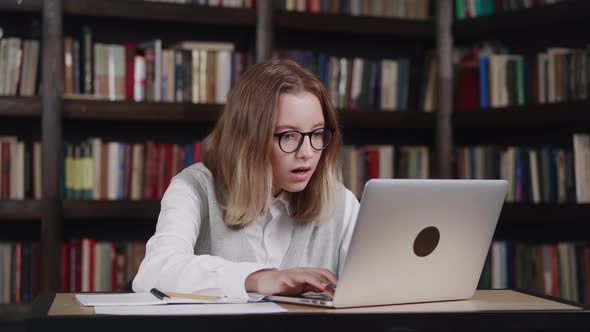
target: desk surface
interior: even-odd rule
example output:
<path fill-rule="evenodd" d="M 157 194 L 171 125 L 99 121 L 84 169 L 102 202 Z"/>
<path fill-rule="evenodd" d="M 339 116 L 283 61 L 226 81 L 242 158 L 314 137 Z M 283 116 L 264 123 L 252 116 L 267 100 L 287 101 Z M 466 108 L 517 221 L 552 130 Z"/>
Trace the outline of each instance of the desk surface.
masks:
<path fill-rule="evenodd" d="M 351 331 L 356 330 L 397 330 L 410 331 L 414 330 L 463 329 L 467 328 L 471 330 L 514 328 L 530 329 L 535 328 L 553 329 L 578 328 L 586 330 L 590 327 L 590 310 L 582 305 L 550 297 L 534 295 L 512 290 L 477 291 L 474 297 L 468 300 L 341 309 L 330 309 L 296 305 L 281 304 L 289 313 L 242 315 L 181 316 L 111 316 L 95 315 L 93 307 L 82 307 L 71 293 L 55 294 L 44 294 L 38 298 L 33 308 L 33 316 L 28 323 L 29 330 L 33 331 L 50 329 L 54 327 L 63 331 L 86 330 L 104 330 L 125 326 L 136 329 L 147 330 L 158 330 L 191 326 L 205 326 L 209 329 L 235 331 L 246 326 L 255 327 L 257 331 L 264 330 L 273 331 L 284 330 L 288 331 L 331 330 Z"/>

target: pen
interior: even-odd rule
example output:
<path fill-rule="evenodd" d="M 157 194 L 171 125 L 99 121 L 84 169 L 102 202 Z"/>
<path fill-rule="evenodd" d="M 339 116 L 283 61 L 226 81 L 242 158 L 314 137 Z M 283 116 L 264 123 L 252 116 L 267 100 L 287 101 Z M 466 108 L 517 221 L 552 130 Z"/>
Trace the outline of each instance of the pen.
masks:
<path fill-rule="evenodd" d="M 150 291 L 150 293 L 157 297 L 158 299 L 163 300 L 165 299 L 163 298 L 169 298 L 171 297 L 167 295 L 156 288 L 152 288 Z"/>

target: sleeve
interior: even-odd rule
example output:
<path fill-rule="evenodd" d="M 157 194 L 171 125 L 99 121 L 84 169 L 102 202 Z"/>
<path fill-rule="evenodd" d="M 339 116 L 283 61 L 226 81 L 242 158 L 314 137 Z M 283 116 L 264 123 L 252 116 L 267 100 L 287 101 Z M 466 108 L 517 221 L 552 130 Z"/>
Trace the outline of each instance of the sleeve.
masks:
<path fill-rule="evenodd" d="M 133 291 L 137 292 L 148 291 L 152 288 L 160 288 L 164 290 L 189 293 L 204 289 L 218 289 L 226 296 L 238 299 L 247 300 L 248 296 L 245 289 L 245 280 L 249 274 L 262 269 L 267 269 L 271 267 L 260 264 L 246 262 L 238 263 L 228 261 L 218 256 L 202 255 L 194 255 L 194 248 L 201 224 L 200 201 L 195 189 L 180 177 L 175 177 L 164 194 L 155 233 L 147 242 L 145 256 L 133 281 Z"/>
<path fill-rule="evenodd" d="M 355 226 L 360 205 L 359 202 L 352 192 L 345 188 L 345 201 L 342 207 L 344 210 L 343 217 L 343 221 L 342 221 L 345 225 L 341 240 L 338 263 L 338 275 L 341 275 L 349 248 L 352 236 Z"/>

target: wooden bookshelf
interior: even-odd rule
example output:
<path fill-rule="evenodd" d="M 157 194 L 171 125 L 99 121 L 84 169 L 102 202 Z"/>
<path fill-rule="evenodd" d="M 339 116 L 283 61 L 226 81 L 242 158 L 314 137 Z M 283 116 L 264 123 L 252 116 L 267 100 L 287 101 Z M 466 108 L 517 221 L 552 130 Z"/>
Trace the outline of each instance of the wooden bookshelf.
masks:
<path fill-rule="evenodd" d="M 0 319 L 4 322 L 8 323 L 18 321 L 24 321 L 31 314 L 32 310 L 32 304 L 0 304 Z M 20 329 L 16 329 L 13 331 L 20 331 Z M 0 327 L 3 327 L 2 323 L 0 323 Z"/>
<path fill-rule="evenodd" d="M 553 128 L 563 126 L 579 125 L 585 122 L 590 128 L 590 112 L 587 111 L 590 107 L 590 101 L 584 101 L 549 104 L 538 104 L 490 109 L 481 109 L 461 111 L 455 111 L 453 115 L 453 125 L 457 128 L 489 128 L 501 126 L 549 128 Z"/>
<path fill-rule="evenodd" d="M 392 18 L 361 16 L 340 15 L 328 14 L 317 14 L 277 11 L 276 14 L 276 24 L 278 28 L 308 31 L 315 31 L 359 34 L 382 35 L 413 38 L 430 39 L 434 39 L 435 33 L 435 27 L 433 22 L 427 21 Z"/>
<path fill-rule="evenodd" d="M 570 24 L 577 22 L 587 21 L 589 17 L 590 7 L 590 2 L 585 0 L 569 0 L 560 3 L 535 7 L 521 10 L 504 12 L 493 15 L 460 20 L 456 20 L 453 26 L 453 35 L 456 41 L 461 42 L 467 42 L 477 40 L 484 40 L 494 37 L 500 36 L 504 39 L 511 38 L 511 32 L 515 32 L 519 30 L 533 30 L 543 26 L 548 27 L 554 26 L 565 23 Z"/>
<path fill-rule="evenodd" d="M 0 2 L 0 11 L 24 12 L 40 13 L 43 5 L 43 0 L 4 0 Z"/>
<path fill-rule="evenodd" d="M 124 200 L 65 200 L 63 203 L 64 219 L 69 220 L 119 220 L 123 219 L 128 220 L 147 220 L 154 221 L 157 219 L 160 208 L 160 200 L 142 200 L 138 201 Z"/>
<path fill-rule="evenodd" d="M 42 162 L 44 201 L 0 201 L 0 220 L 17 220 L 40 219 L 41 247 L 43 251 L 43 290 L 55 291 L 59 284 L 59 242 L 73 234 L 92 237 L 94 228 L 102 228 L 104 238 L 109 238 L 112 227 L 102 227 L 101 221 L 129 220 L 131 231 L 137 232 L 137 226 L 155 222 L 160 209 L 160 201 L 98 201 L 62 200 L 59 195 L 63 138 L 79 132 L 83 135 L 87 125 L 108 132 L 112 123 L 117 122 L 124 125 L 143 123 L 152 124 L 167 123 L 176 131 L 183 122 L 200 130 L 215 123 L 223 106 L 218 104 L 161 103 L 94 100 L 61 96 L 61 83 L 63 79 L 63 34 L 79 30 L 78 25 L 87 24 L 93 29 L 93 41 L 119 43 L 124 39 L 160 38 L 164 41 L 172 40 L 180 30 L 188 35 L 193 33 L 192 28 L 212 39 L 223 37 L 239 39 L 245 30 L 250 35 L 242 46 L 251 51 L 255 43 L 257 55 L 264 54 L 260 49 L 273 49 L 272 32 L 278 29 L 295 32 L 338 34 L 340 39 L 346 42 L 350 36 L 365 40 L 370 44 L 375 40 L 403 39 L 405 48 L 394 51 L 412 56 L 434 47 L 436 35 L 434 20 L 419 21 L 380 17 L 323 15 L 277 12 L 269 8 L 245 9 L 214 7 L 135 0 L 0 0 L 0 11 L 39 12 L 43 14 L 41 49 L 43 53 L 39 70 L 45 81 L 42 98 L 0 97 L 0 117 L 36 117 L 41 120 L 43 153 L 45 157 Z M 347 109 L 338 111 L 340 122 L 347 134 L 356 131 L 366 142 L 375 140 L 374 131 L 389 143 L 406 130 L 415 136 L 433 136 L 440 113 L 425 113 L 412 110 L 404 112 Z M 379 58 L 381 49 L 389 56 L 391 47 L 376 42 L 374 55 Z M 7 305 L 8 311 L 0 309 L 0 316 L 27 308 L 17 305 Z M 116 32 L 119 23 L 131 28 L 122 35 L 111 36 L 112 31 Z M 338 41 L 340 47 L 356 51 L 354 45 Z M 23 127 L 22 131 L 28 133 L 30 127 Z M 256 60 L 266 60 L 263 55 Z M 132 133 L 122 133 L 130 138 Z M 75 127 L 83 121 L 83 127 Z"/>
<path fill-rule="evenodd" d="M 63 115 L 65 119 L 128 121 L 139 122 L 187 122 L 199 124 L 215 124 L 224 105 L 217 104 L 166 103 L 93 100 L 63 99 Z M 396 112 L 352 109 L 338 110 L 339 118 L 342 126 L 348 128 L 419 128 L 434 129 L 436 118 L 435 114 L 415 111 Z"/>
<path fill-rule="evenodd" d="M 40 118 L 42 110 L 40 97 L 0 97 L 0 117 L 33 117 Z"/>
<path fill-rule="evenodd" d="M 41 209 L 41 202 L 38 200 L 0 200 L 0 221 L 7 221 L 30 220 L 37 220 L 41 219 L 42 212 Z"/>
<path fill-rule="evenodd" d="M 202 24 L 224 25 L 233 26 L 241 26 L 254 28 L 256 24 L 256 12 L 254 9 L 199 6 L 191 4 L 180 4 L 160 2 L 124 0 L 104 0 L 100 1 L 92 0 L 63 0 L 64 13 L 68 15 L 102 17 L 131 19 L 155 21 L 162 21 L 179 23 Z"/>
<path fill-rule="evenodd" d="M 588 220 L 590 220 L 590 204 L 575 204 L 571 203 L 563 204 L 544 204 L 522 203 L 505 203 L 501 214 L 499 223 L 503 226 L 516 225 L 524 225 L 533 227 L 537 227 L 541 225 L 550 225 L 589 226 Z"/>
<path fill-rule="evenodd" d="M 393 112 L 387 111 L 357 110 L 338 110 L 340 124 L 344 129 L 351 128 L 385 128 L 398 129 L 402 128 L 407 129 L 411 128 L 418 129 L 430 129 L 434 130 L 435 126 L 436 117 L 434 113 L 429 113 L 413 111 L 397 111 Z"/>
<path fill-rule="evenodd" d="M 63 99 L 63 115 L 65 119 L 107 120 L 124 121 L 137 121 L 150 122 L 159 121 L 170 122 L 186 122 L 206 124 L 212 124 L 218 119 L 219 113 L 223 106 L 218 104 L 165 103 L 147 102 L 108 101 Z"/>

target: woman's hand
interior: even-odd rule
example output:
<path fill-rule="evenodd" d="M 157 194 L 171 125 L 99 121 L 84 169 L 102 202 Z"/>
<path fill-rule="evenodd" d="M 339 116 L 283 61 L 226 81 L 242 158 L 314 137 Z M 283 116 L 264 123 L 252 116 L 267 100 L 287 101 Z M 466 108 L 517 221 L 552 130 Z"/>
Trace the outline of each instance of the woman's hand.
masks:
<path fill-rule="evenodd" d="M 260 270 L 249 275 L 246 279 L 245 283 L 246 291 L 251 292 L 255 292 L 265 295 L 298 295 L 309 291 L 316 292 L 325 292 L 333 297 L 337 281 L 336 275 L 327 269 L 315 268 L 294 268 L 283 270 Z"/>

